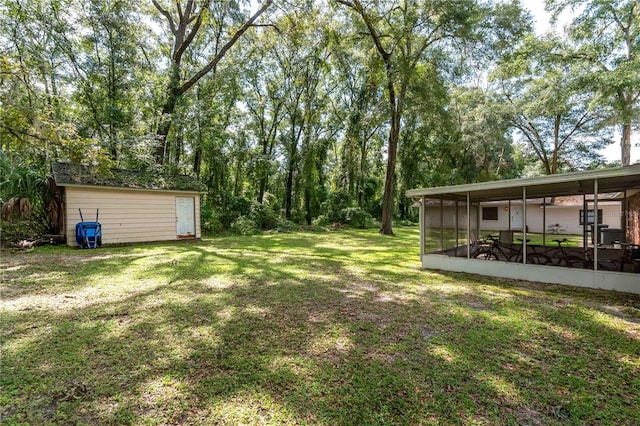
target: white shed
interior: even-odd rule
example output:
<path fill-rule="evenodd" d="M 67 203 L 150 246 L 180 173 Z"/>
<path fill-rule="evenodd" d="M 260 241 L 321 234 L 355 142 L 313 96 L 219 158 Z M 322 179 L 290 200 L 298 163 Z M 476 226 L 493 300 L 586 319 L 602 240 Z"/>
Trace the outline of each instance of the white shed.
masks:
<path fill-rule="evenodd" d="M 97 213 L 102 229 L 102 244 L 108 244 L 193 239 L 201 238 L 200 221 L 200 195 L 204 187 L 195 178 L 183 175 L 174 176 L 164 175 L 160 173 L 113 169 L 108 173 L 101 174 L 89 167 L 62 163 L 53 164 L 53 172 L 56 184 L 63 189 L 66 240 L 68 245 L 76 246 L 76 224 L 81 222 L 80 210 L 85 221 L 95 221 Z"/>

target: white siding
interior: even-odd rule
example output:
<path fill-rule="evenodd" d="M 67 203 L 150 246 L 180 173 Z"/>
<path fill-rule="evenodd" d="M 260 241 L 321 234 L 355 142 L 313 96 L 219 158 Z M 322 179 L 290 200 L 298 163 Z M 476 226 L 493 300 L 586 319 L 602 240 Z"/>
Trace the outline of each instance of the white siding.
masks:
<path fill-rule="evenodd" d="M 176 197 L 194 196 L 195 202 L 195 222 L 196 238 L 200 238 L 200 198 L 198 193 L 187 192 L 132 190 L 109 188 L 66 187 L 65 192 L 66 200 L 67 240 L 69 245 L 75 246 L 75 225 L 81 221 L 78 209 L 81 209 L 85 221 L 95 221 L 97 208 L 99 212 L 99 221 L 102 227 L 102 240 L 104 244 L 173 240 L 177 240 L 176 219 Z"/>
<path fill-rule="evenodd" d="M 563 234 L 582 234 L 583 228 L 579 221 L 579 212 L 583 206 L 555 206 L 546 208 L 546 212 L 539 203 L 527 204 L 527 224 L 529 232 L 543 233 L 543 212 L 546 216 L 546 225 L 559 224 L 563 230 Z M 480 230 L 509 230 L 509 217 L 508 204 L 490 203 L 492 204 L 481 204 L 480 211 Z M 622 227 L 622 208 L 619 202 L 604 201 L 599 203 L 598 209 L 602 211 L 602 223 L 612 228 L 618 229 Z M 426 227 L 440 228 L 440 206 L 428 205 L 425 210 L 424 218 Z M 443 218 L 445 228 L 455 228 L 455 208 L 450 206 L 444 206 Z M 482 207 L 498 207 L 498 220 L 482 220 Z M 466 206 L 461 204 L 458 211 L 460 228 L 466 228 Z M 473 230 L 476 226 L 476 209 L 475 204 L 471 209 L 471 224 Z M 521 204 L 512 203 L 512 210 L 521 209 Z M 593 203 L 589 202 L 589 209 L 593 209 Z"/>
<path fill-rule="evenodd" d="M 546 207 L 546 225 L 559 224 L 565 230 L 564 233 L 571 234 L 581 234 L 583 231 L 583 227 L 580 223 L 580 210 L 582 210 L 582 206 L 564 206 L 560 207 Z M 611 228 L 620 229 L 622 226 L 622 209 L 620 203 L 600 202 L 597 210 L 602 210 L 602 223 L 607 225 Z M 532 212 L 539 216 L 540 224 L 542 220 L 542 208 L 538 208 L 539 212 Z M 593 209 L 592 203 L 589 203 L 589 209 Z"/>

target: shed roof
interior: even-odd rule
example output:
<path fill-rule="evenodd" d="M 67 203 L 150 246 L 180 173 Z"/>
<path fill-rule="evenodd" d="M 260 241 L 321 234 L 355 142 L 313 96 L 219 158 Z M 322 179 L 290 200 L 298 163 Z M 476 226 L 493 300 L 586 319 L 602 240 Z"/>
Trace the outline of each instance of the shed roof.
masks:
<path fill-rule="evenodd" d="M 54 178 L 57 185 L 62 187 L 71 186 L 104 187 L 149 190 L 182 191 L 202 192 L 206 190 L 205 186 L 194 177 L 186 175 L 174 175 L 161 173 L 154 171 L 140 171 L 120 169 L 110 169 L 109 173 L 99 173 L 93 167 L 66 163 L 54 163 L 52 167 Z"/>
<path fill-rule="evenodd" d="M 409 197 L 428 197 L 441 198 L 447 200 L 465 200 L 468 192 L 472 201 L 484 201 L 516 199 L 522 198 L 523 188 L 526 188 L 526 193 L 528 198 L 590 194 L 594 192 L 595 183 L 597 179 L 599 193 L 623 191 L 632 188 L 640 188 L 640 164 L 631 166 L 569 173 L 555 175 L 468 184 L 410 190 L 405 193 Z"/>

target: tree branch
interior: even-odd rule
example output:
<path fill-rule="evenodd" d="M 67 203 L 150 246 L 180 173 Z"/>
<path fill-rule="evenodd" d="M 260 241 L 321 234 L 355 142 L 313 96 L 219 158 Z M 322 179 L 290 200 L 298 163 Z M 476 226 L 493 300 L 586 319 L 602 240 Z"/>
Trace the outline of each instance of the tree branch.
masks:
<path fill-rule="evenodd" d="M 263 14 L 266 10 L 273 2 L 275 0 L 266 0 L 259 10 L 254 13 L 233 35 L 229 41 L 225 44 L 209 63 L 198 72 L 179 89 L 178 93 L 182 94 L 189 90 L 193 85 L 214 68 L 225 55 L 227 52 L 248 29 L 252 26 L 259 16 Z"/>
<path fill-rule="evenodd" d="M 159 5 L 156 0 L 152 0 L 152 2 L 156 8 L 168 21 L 170 26 L 171 31 L 175 36 L 176 32 L 176 28 L 173 20 L 171 16 L 168 11 L 163 8 Z"/>
<path fill-rule="evenodd" d="M 195 17 L 197 16 L 196 22 L 185 39 L 176 50 L 174 54 L 174 60 L 179 62 L 186 49 L 190 45 L 198 31 L 202 23 L 202 19 L 203 15 L 207 9 L 209 4 L 209 0 L 204 2 L 200 11 Z M 191 0 L 187 6 L 186 10 L 190 15 L 192 11 L 192 4 Z M 191 17 L 188 21 L 191 22 Z M 181 16 L 181 23 L 183 18 Z"/>
<path fill-rule="evenodd" d="M 359 0 L 355 0 L 352 2 L 345 0 L 336 0 L 337 2 L 346 6 L 357 12 L 363 19 L 378 51 L 382 57 L 385 63 L 387 63 L 392 53 L 387 52 L 384 48 L 381 42 L 381 37 L 378 33 L 374 27 L 370 16 L 366 12 L 361 4 Z"/>

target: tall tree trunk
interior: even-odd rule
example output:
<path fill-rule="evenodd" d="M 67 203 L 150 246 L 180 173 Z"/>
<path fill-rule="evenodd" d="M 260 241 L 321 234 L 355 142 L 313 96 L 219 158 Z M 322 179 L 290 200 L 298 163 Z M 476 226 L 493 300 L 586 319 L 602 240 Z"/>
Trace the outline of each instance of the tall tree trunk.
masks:
<path fill-rule="evenodd" d="M 176 107 L 178 98 L 180 95 L 180 89 L 177 87 L 179 83 L 179 64 L 174 66 L 172 81 L 171 86 L 168 91 L 168 95 L 162 110 L 162 114 L 158 128 L 157 135 L 156 148 L 154 154 L 154 158 L 157 164 L 163 165 L 170 151 L 168 136 L 172 123 L 172 117 Z"/>
<path fill-rule="evenodd" d="M 388 154 L 387 163 L 385 184 L 383 196 L 382 215 L 382 221 L 379 233 L 386 235 L 394 235 L 392 228 L 393 216 L 395 168 L 400 130 L 400 116 L 395 110 L 392 115 L 391 126 L 388 142 Z"/>
<path fill-rule="evenodd" d="M 290 136 L 292 137 L 291 146 L 289 153 L 289 160 L 287 163 L 287 181 L 285 186 L 284 207 L 284 213 L 287 220 L 291 220 L 291 210 L 293 203 L 293 170 L 295 163 L 294 159 L 295 153 L 297 149 L 297 143 L 295 133 Z M 291 130 L 295 132 L 295 127 Z"/>
<path fill-rule="evenodd" d="M 266 138 L 262 140 L 261 159 L 262 163 L 260 166 L 260 170 L 259 187 L 258 192 L 257 201 L 262 204 L 266 190 L 268 178 L 268 172 L 267 170 L 268 166 L 267 161 L 268 145 L 268 141 Z"/>
<path fill-rule="evenodd" d="M 113 161 L 117 163 L 118 159 L 117 135 L 114 111 L 116 107 L 117 101 L 116 71 L 114 42 L 113 39 L 113 35 L 112 31 L 108 30 L 109 59 L 108 74 L 108 85 L 109 111 L 108 115 L 109 121 L 109 138 L 110 154 Z"/>
<path fill-rule="evenodd" d="M 161 120 L 158 129 L 156 137 L 157 137 L 157 142 L 154 157 L 156 163 L 162 165 L 169 150 L 168 139 L 167 139 L 172 122 L 171 116 L 175 110 L 176 102 L 176 97 L 170 97 L 166 102 L 163 108 Z"/>
<path fill-rule="evenodd" d="M 384 235 L 394 235 L 392 228 L 394 199 L 394 191 L 395 171 L 397 152 L 400 133 L 400 123 L 401 117 L 399 101 L 396 97 L 396 92 L 394 84 L 392 65 L 388 56 L 383 59 L 385 59 L 387 79 L 387 87 L 389 98 L 389 103 L 391 118 L 391 125 L 388 142 L 388 154 L 385 184 L 383 196 L 382 215 L 380 233 Z"/>
<path fill-rule="evenodd" d="M 194 151 L 193 170 L 193 171 L 197 178 L 201 177 L 200 176 L 202 157 L 201 137 L 199 134 L 198 140 L 198 144 Z"/>
<path fill-rule="evenodd" d="M 194 149 L 193 166 L 193 171 L 197 178 L 200 179 L 200 174 L 202 159 L 202 145 L 203 141 L 202 134 L 202 127 L 201 118 L 199 110 L 196 114 L 196 118 L 197 134 L 196 144 Z M 197 105 L 200 105 L 201 93 L 200 86 L 198 86 L 196 93 L 197 101 Z"/>
<path fill-rule="evenodd" d="M 184 136 L 182 130 L 180 130 L 177 132 L 175 144 L 174 159 L 174 164 L 176 167 L 179 165 L 183 148 Z"/>

